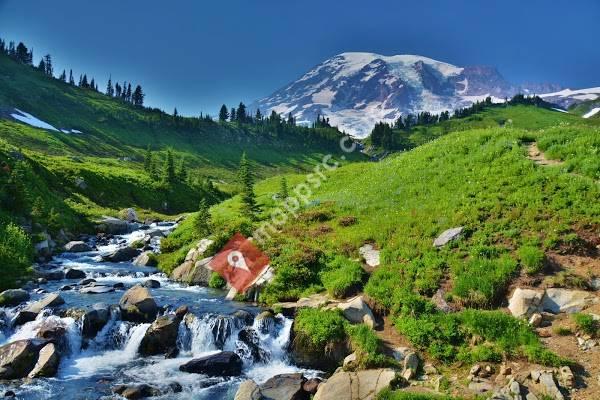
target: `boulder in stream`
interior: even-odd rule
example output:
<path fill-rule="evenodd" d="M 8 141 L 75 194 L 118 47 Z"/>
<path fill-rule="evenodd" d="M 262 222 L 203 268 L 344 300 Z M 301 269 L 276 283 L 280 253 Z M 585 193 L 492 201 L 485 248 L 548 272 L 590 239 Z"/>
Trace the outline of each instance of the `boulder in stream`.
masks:
<path fill-rule="evenodd" d="M 155 254 L 151 251 L 145 251 L 138 256 L 137 256 L 133 262 L 134 265 L 139 266 L 147 266 L 152 267 L 157 265 L 157 260 Z"/>
<path fill-rule="evenodd" d="M 59 365 L 60 361 L 60 356 L 57 347 L 54 343 L 47 343 L 39 352 L 38 358 L 36 363 L 32 371 L 28 375 L 29 378 L 47 377 L 51 377 L 55 376 L 58 370 Z"/>
<path fill-rule="evenodd" d="M 174 316 L 161 316 L 155 320 L 146 332 L 138 350 L 141 355 L 146 356 L 162 354 L 166 354 L 172 349 L 177 347 L 177 339 L 181 318 Z"/>
<path fill-rule="evenodd" d="M 374 369 L 354 372 L 337 372 L 325 382 L 320 384 L 313 400 L 370 400 L 375 399 L 382 390 L 388 387 L 396 377 L 396 372 L 391 369 Z"/>
<path fill-rule="evenodd" d="M 113 234 L 114 235 L 124 234 L 128 232 L 129 228 L 127 221 L 111 217 L 106 217 L 98 222 L 96 226 L 97 231 L 101 233 Z"/>
<path fill-rule="evenodd" d="M 70 268 L 65 271 L 65 279 L 82 279 L 86 278 L 86 273 L 83 271 L 71 268 Z"/>
<path fill-rule="evenodd" d="M 27 322 L 33 321 L 41 311 L 45 308 L 52 308 L 57 307 L 65 303 L 61 296 L 57 293 L 51 293 L 42 299 L 38 301 L 31 304 L 24 309 L 19 312 L 16 317 L 14 322 L 15 326 L 21 325 Z"/>
<path fill-rule="evenodd" d="M 26 339 L 13 342 L 0 347 L 0 379 L 20 379 L 26 377 L 34 368 L 38 359 L 39 351 L 47 342 L 35 339 Z"/>
<path fill-rule="evenodd" d="M 184 372 L 202 374 L 210 376 L 238 376 L 241 374 L 242 366 L 242 360 L 236 353 L 228 351 L 222 351 L 212 355 L 194 359 L 180 366 L 179 370 Z"/>
<path fill-rule="evenodd" d="M 307 379 L 300 373 L 292 373 L 290 374 L 285 374 L 277 375 L 269 379 L 259 387 L 263 399 L 292 400 L 309 400 L 309 394 L 303 390 L 303 385 Z"/>
<path fill-rule="evenodd" d="M 91 310 L 86 311 L 83 316 L 82 331 L 82 335 L 84 339 L 90 339 L 94 338 L 97 334 L 106 324 L 109 320 L 111 314 L 109 305 L 101 303 L 98 303 L 93 305 Z"/>
<path fill-rule="evenodd" d="M 130 261 L 136 257 L 137 257 L 140 252 L 139 250 L 132 247 L 127 246 L 127 247 L 120 248 L 113 252 L 109 254 L 102 257 L 104 261 L 113 262 L 115 263 L 119 262 L 123 262 Z"/>
<path fill-rule="evenodd" d="M 30 296 L 28 292 L 22 289 L 10 289 L 3 291 L 0 295 L 0 307 L 13 307 L 18 305 L 29 300 Z"/>
<path fill-rule="evenodd" d="M 71 241 L 64 245 L 65 251 L 73 253 L 86 252 L 92 251 L 92 249 L 89 245 L 82 241 Z"/>
<path fill-rule="evenodd" d="M 148 289 L 140 285 L 136 285 L 125 292 L 120 301 L 119 305 L 123 320 L 134 322 L 153 322 L 158 312 L 158 307 L 154 299 L 151 295 Z"/>

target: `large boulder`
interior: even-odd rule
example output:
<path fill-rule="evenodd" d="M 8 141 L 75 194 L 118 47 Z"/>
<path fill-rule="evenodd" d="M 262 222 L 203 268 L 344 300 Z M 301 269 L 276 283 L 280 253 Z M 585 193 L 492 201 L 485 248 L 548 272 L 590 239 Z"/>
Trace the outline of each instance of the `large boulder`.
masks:
<path fill-rule="evenodd" d="M 133 400 L 143 399 L 143 398 L 159 396 L 162 394 L 159 389 L 146 384 L 141 384 L 139 385 L 119 385 L 114 387 L 113 390 L 114 393 L 126 399 Z"/>
<path fill-rule="evenodd" d="M 528 317 L 532 314 L 538 311 L 541 303 L 542 302 L 543 292 L 530 289 L 526 289 L 516 288 L 509 300 L 508 307 L 513 316 L 519 318 L 524 317 Z"/>
<path fill-rule="evenodd" d="M 93 305 L 91 310 L 86 311 L 83 316 L 82 327 L 82 335 L 84 339 L 90 339 L 94 338 L 97 334 L 106 324 L 109 320 L 111 314 L 109 305 L 99 303 Z"/>
<path fill-rule="evenodd" d="M 261 385 L 260 386 L 260 392 L 264 400 L 309 400 L 309 394 L 303 390 L 303 385 L 306 380 L 301 373 L 293 373 L 291 374 L 283 374 L 274 376 Z"/>
<path fill-rule="evenodd" d="M 98 222 L 96 226 L 97 231 L 101 233 L 113 234 L 114 235 L 124 234 L 128 232 L 129 228 L 127 221 L 111 217 L 106 217 Z"/>
<path fill-rule="evenodd" d="M 138 217 L 136 212 L 135 209 L 131 208 L 129 208 L 123 211 L 122 215 L 127 222 L 134 222 L 138 220 Z"/>
<path fill-rule="evenodd" d="M 51 377 L 55 376 L 58 370 L 59 365 L 60 361 L 60 356 L 57 347 L 54 343 L 47 343 L 39 352 L 38 358 L 36 363 L 33 369 L 28 375 L 29 378 L 47 377 Z"/>
<path fill-rule="evenodd" d="M 155 320 L 146 332 L 138 350 L 141 355 L 146 356 L 162 354 L 166 354 L 173 349 L 177 347 L 177 339 L 179 327 L 181 319 L 176 316 L 161 316 Z"/>
<path fill-rule="evenodd" d="M 544 311 L 555 313 L 563 312 L 568 313 L 575 313 L 590 305 L 598 303 L 598 298 L 595 294 L 586 291 L 557 288 L 550 288 L 545 291 L 541 304 Z"/>
<path fill-rule="evenodd" d="M 247 381 L 242 382 L 239 387 L 233 400 L 263 400 L 263 398 L 259 387 L 254 381 L 250 380 L 245 380 Z"/>
<path fill-rule="evenodd" d="M 18 379 L 26 377 L 35 367 L 39 351 L 46 343 L 42 341 L 34 339 L 27 339 L 13 342 L 0 347 L 0 379 Z"/>
<path fill-rule="evenodd" d="M 242 366 L 242 361 L 240 357 L 233 352 L 225 351 L 221 351 L 221 352 L 211 355 L 191 360 L 185 364 L 181 365 L 179 368 L 180 371 L 191 373 L 204 374 L 210 376 L 237 376 L 241 374 Z"/>
<path fill-rule="evenodd" d="M 140 285 L 136 285 L 125 292 L 120 301 L 119 305 L 123 320 L 134 322 L 153 322 L 158 312 L 158 307 L 154 299 L 151 295 L 148 289 Z"/>
<path fill-rule="evenodd" d="M 92 251 L 92 249 L 89 245 L 82 241 L 72 241 L 67 243 L 64 247 L 66 252 L 76 253 L 83 252 L 87 252 Z"/>
<path fill-rule="evenodd" d="M 356 372 L 337 372 L 325 382 L 320 384 L 316 394 L 315 393 L 314 400 L 375 400 L 380 391 L 388 387 L 396 377 L 396 372 L 391 369 L 375 369 L 371 370 L 364 370 Z"/>
<path fill-rule="evenodd" d="M 133 262 L 134 265 L 139 266 L 144 266 L 153 267 L 157 265 L 157 260 L 155 254 L 151 251 L 146 251 L 137 256 Z"/>
<path fill-rule="evenodd" d="M 57 293 L 51 293 L 42 299 L 29 305 L 18 313 L 16 317 L 14 322 L 15 326 L 21 325 L 27 322 L 33 321 L 44 308 L 54 308 L 59 306 L 65 303 L 61 296 Z"/>
<path fill-rule="evenodd" d="M 312 343 L 311 339 L 307 337 L 303 332 L 295 332 L 295 329 L 292 329 L 292 336 L 289 348 L 290 356 L 294 363 L 301 367 L 326 371 L 333 371 L 341 364 L 350 351 L 346 340 L 332 341 L 328 343 L 323 347 L 315 347 Z"/>
<path fill-rule="evenodd" d="M 186 261 L 172 271 L 171 278 L 176 281 L 186 283 L 192 285 L 196 285 L 207 286 L 210 280 L 212 270 L 208 266 L 213 257 L 209 257 L 198 261 Z"/>
<path fill-rule="evenodd" d="M 441 247 L 454 240 L 458 239 L 463 231 L 463 227 L 457 227 L 446 230 L 435 239 L 433 243 L 434 247 Z"/>
<path fill-rule="evenodd" d="M 338 304 L 337 307 L 341 310 L 343 314 L 346 319 L 353 323 L 364 323 L 368 326 L 372 328 L 376 328 L 376 323 L 375 318 L 372 312 L 364 300 L 362 296 L 358 296 L 349 300 L 349 301 Z"/>
<path fill-rule="evenodd" d="M 82 279 L 86 278 L 86 273 L 83 271 L 71 268 L 70 268 L 65 271 L 65 279 Z"/>
<path fill-rule="evenodd" d="M 104 261 L 112 262 L 116 263 L 117 262 L 124 262 L 129 261 L 137 257 L 140 252 L 139 250 L 132 247 L 127 246 L 127 247 L 120 248 L 109 254 L 102 257 Z"/>
<path fill-rule="evenodd" d="M 0 307 L 13 307 L 18 305 L 29 300 L 30 296 L 28 292 L 22 289 L 10 289 L 3 291 L 0 295 Z"/>
<path fill-rule="evenodd" d="M 293 317 L 298 309 L 305 308 L 319 308 L 324 307 L 330 304 L 335 304 L 340 303 L 336 300 L 333 300 L 325 294 L 321 294 L 313 294 L 308 297 L 302 298 L 295 302 L 287 302 L 277 303 L 273 304 L 273 307 L 281 310 L 282 314 L 289 317 Z"/>
<path fill-rule="evenodd" d="M 42 339 L 48 342 L 54 343 L 60 351 L 65 351 L 67 348 L 68 340 L 66 336 L 67 328 L 66 324 L 61 320 L 51 319 L 44 320 L 37 333 L 36 338 Z"/>

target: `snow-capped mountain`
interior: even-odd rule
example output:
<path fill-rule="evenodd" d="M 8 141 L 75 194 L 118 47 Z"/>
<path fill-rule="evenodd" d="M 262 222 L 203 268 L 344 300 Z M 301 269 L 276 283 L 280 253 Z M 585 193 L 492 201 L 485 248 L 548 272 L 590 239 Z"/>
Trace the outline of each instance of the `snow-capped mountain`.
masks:
<path fill-rule="evenodd" d="M 275 111 L 286 115 L 290 112 L 299 123 L 311 123 L 320 115 L 327 116 L 332 124 L 356 137 L 366 137 L 376 122 L 383 121 L 391 122 L 397 119 L 400 115 L 425 111 L 435 113 L 467 106 L 490 95 L 496 102 L 520 92 L 536 93 L 562 90 L 560 86 L 551 84 L 518 86 L 508 83 L 495 68 L 484 66 L 459 67 L 425 57 L 413 55 L 384 56 L 372 53 L 348 52 L 333 57 L 318 65 L 300 78 L 269 96 L 256 102 L 253 106 L 267 112 Z"/>
<path fill-rule="evenodd" d="M 564 108 L 568 108 L 571 105 L 591 100 L 597 100 L 600 96 L 600 87 L 592 87 L 594 88 L 580 89 L 576 90 L 566 89 L 557 92 L 545 93 L 538 96 L 542 97 L 546 101 L 559 105 Z"/>

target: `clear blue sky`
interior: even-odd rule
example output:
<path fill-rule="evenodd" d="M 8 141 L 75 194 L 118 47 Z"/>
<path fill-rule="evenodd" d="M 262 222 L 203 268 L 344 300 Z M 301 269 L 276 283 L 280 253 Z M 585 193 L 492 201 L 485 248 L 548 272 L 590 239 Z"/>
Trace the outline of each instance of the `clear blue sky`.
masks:
<path fill-rule="evenodd" d="M 108 0 L 97 1 L 77 0 L 0 0 L 0 36 L 9 40 L 21 40 L 34 47 L 35 59 L 49 51 L 55 58 L 55 69 L 72 68 L 77 75 L 82 72 L 95 77 L 103 88 L 110 72 L 115 79 L 141 83 L 147 93 L 147 103 L 171 111 L 175 105 L 181 113 L 197 115 L 202 111 L 215 114 L 221 103 L 235 104 L 242 100 L 247 103 L 270 93 L 296 78 L 326 58 L 345 51 L 366 51 L 384 54 L 418 54 L 459 65 L 485 64 L 496 66 L 507 79 L 516 83 L 531 81 L 555 82 L 572 87 L 600 86 L 600 52 L 598 37 L 600 2 L 592 0 L 469 1 L 289 0 L 232 0 L 220 1 Z"/>

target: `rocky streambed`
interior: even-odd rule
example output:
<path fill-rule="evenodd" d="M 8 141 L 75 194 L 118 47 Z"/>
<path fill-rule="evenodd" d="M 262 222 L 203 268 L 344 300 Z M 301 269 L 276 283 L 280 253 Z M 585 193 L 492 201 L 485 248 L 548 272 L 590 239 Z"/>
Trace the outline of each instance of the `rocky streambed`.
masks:
<path fill-rule="evenodd" d="M 233 399 L 241 383 L 250 379 L 259 384 L 263 391 L 288 385 L 318 384 L 308 379 L 317 375 L 317 371 L 303 370 L 293 365 L 286 355 L 293 320 L 280 315 L 274 315 L 247 304 L 226 301 L 222 291 L 172 282 L 152 266 L 152 253 L 159 251 L 161 238 L 170 233 L 176 223 L 160 223 L 141 227 L 127 234 L 91 237 L 66 245 L 67 251 L 38 268 L 39 279 L 28 283 L 21 289 L 4 292 L 0 298 L 0 394 L 14 395 L 21 399 L 76 399 L 161 397 L 172 399 Z M 133 249 L 132 243 L 142 244 L 142 249 Z"/>

